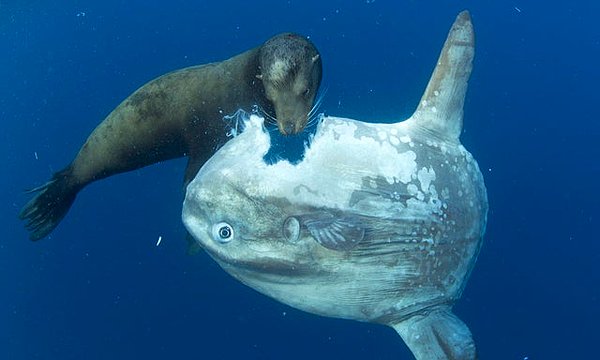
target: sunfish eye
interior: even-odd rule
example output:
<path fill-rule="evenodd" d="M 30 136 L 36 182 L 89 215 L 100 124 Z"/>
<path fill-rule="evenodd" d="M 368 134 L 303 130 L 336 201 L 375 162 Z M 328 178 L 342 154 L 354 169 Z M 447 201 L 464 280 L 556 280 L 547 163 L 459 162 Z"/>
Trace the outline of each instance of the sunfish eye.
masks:
<path fill-rule="evenodd" d="M 234 239 L 234 231 L 232 226 L 225 222 L 221 222 L 213 225 L 212 234 L 213 239 L 221 243 L 227 243 Z"/>

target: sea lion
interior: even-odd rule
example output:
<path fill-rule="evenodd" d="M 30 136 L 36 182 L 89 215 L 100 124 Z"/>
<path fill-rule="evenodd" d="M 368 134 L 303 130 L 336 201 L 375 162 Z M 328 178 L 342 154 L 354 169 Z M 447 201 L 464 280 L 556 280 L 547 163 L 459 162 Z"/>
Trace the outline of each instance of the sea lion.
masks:
<path fill-rule="evenodd" d="M 232 114 L 240 109 L 249 112 L 257 106 L 264 116 L 276 122 L 280 132 L 285 135 L 301 133 L 314 111 L 313 105 L 322 77 L 322 63 L 318 50 L 308 39 L 295 34 L 285 33 L 273 37 L 260 46 L 221 62 L 189 67 L 166 74 L 147 83 L 128 97 L 95 128 L 71 164 L 54 174 L 50 181 L 29 191 L 36 194 L 20 211 L 19 217 L 25 220 L 32 240 L 38 240 L 49 234 L 65 216 L 79 191 L 92 182 L 119 173 L 129 171 L 162 161 L 187 155 L 189 160 L 185 174 L 185 186 L 193 178 L 200 167 L 227 139 L 228 125 L 223 119 L 225 115 Z"/>
<path fill-rule="evenodd" d="M 320 315 L 384 324 L 394 328 L 418 360 L 476 359 L 476 348 L 470 330 L 452 311 L 453 304 L 459 299 L 474 265 L 482 243 L 487 220 L 488 202 L 482 174 L 474 158 L 460 143 L 464 101 L 474 53 L 474 36 L 469 14 L 463 11 L 457 18 L 447 38 L 432 76 L 415 113 L 405 121 L 379 124 L 334 117 L 324 117 L 301 161 L 294 165 L 284 160 L 270 166 L 263 160 L 270 147 L 270 135 L 262 128 L 262 118 L 252 115 L 243 133 L 229 142 L 207 161 L 187 188 L 182 217 L 187 230 L 223 269 L 247 285 L 290 306 Z"/>

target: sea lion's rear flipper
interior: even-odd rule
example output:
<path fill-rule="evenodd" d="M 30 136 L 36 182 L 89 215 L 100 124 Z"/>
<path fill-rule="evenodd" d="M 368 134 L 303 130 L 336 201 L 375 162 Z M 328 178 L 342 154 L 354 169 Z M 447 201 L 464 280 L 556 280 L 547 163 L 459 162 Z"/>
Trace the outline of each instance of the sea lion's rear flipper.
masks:
<path fill-rule="evenodd" d="M 477 359 L 476 348 L 471 333 L 466 325 L 457 317 L 452 313 L 449 307 L 437 308 L 430 312 L 416 315 L 392 326 L 402 338 L 417 360 L 468 360 Z"/>
<path fill-rule="evenodd" d="M 19 218 L 26 221 L 26 227 L 30 234 L 30 239 L 36 241 L 48 235 L 58 224 L 64 217 L 70 208 L 76 197 L 79 187 L 73 185 L 70 177 L 71 167 L 67 168 L 54 174 L 51 180 L 44 184 L 36 188 L 27 191 L 27 193 L 37 193 L 21 210 L 19 214 Z"/>

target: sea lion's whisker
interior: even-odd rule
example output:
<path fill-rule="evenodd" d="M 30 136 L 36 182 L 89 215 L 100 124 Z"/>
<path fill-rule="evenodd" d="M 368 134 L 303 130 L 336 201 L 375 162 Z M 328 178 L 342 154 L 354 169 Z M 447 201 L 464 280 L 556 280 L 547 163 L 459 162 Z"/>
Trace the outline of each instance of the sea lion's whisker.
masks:
<path fill-rule="evenodd" d="M 322 102 L 327 91 L 327 89 L 326 88 L 319 92 L 319 93 L 311 109 L 308 114 L 308 116 L 309 118 L 313 116 L 321 106 Z"/>
<path fill-rule="evenodd" d="M 260 110 L 261 116 L 262 114 L 265 119 L 267 124 L 269 124 L 273 125 L 277 123 L 277 119 L 261 107 Z"/>
<path fill-rule="evenodd" d="M 322 103 L 324 96 L 327 91 L 327 89 L 322 90 L 324 91 L 320 91 L 313 106 L 309 112 L 307 116 L 308 120 L 306 127 L 310 127 L 314 125 L 318 122 L 321 117 L 321 113 L 318 112 Z"/>

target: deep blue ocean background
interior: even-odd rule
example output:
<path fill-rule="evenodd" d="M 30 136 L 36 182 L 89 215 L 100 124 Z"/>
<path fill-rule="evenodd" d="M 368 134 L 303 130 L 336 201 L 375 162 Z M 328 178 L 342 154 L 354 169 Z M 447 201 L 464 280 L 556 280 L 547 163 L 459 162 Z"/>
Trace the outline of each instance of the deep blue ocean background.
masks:
<path fill-rule="evenodd" d="M 219 268 L 206 254 L 186 255 L 185 231 L 180 219 L 184 160 L 175 160 L 96 182 L 81 192 L 66 218 L 48 239 L 32 243 L 16 214 L 28 198 L 22 191 L 42 183 L 71 161 L 89 133 L 119 102 L 144 83 L 170 70 L 224 59 L 258 45 L 277 32 L 294 31 L 310 37 L 323 55 L 325 95 L 322 110 L 328 114 L 372 121 L 396 121 L 410 116 L 422 94 L 452 21 L 461 9 L 470 9 L 476 32 L 476 58 L 465 107 L 463 142 L 478 160 L 486 181 L 490 204 L 487 233 L 478 262 L 455 311 L 472 330 L 482 359 L 597 359 L 600 312 L 599 158 L 600 1 L 387 1 L 383 0 L 197 1 L 34 1 L 0 1 L 0 200 L 0 224 L 4 234 L 0 243 L 0 359 L 309 359 L 412 359 L 396 332 L 384 326 L 318 317 L 289 308 L 242 285 Z"/>

